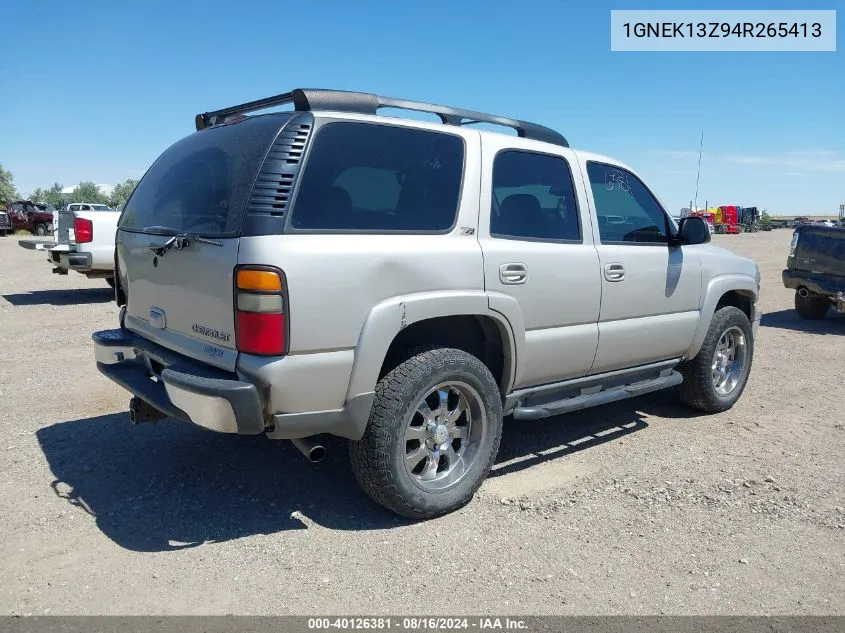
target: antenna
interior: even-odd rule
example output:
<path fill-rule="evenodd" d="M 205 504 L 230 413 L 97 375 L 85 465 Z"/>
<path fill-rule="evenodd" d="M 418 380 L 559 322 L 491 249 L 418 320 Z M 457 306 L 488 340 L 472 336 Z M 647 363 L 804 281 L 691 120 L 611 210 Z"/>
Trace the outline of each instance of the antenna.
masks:
<path fill-rule="evenodd" d="M 703 131 L 702 131 L 700 143 L 700 147 L 698 165 L 698 170 L 696 183 L 695 200 L 695 204 L 697 208 L 697 197 L 699 188 L 700 174 L 701 160 L 703 145 Z"/>

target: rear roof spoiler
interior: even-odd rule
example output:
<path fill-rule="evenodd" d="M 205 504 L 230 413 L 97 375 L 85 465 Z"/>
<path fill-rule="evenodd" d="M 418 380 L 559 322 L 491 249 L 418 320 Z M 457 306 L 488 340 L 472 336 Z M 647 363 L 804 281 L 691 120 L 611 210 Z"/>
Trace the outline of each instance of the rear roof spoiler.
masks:
<path fill-rule="evenodd" d="M 196 115 L 195 124 L 198 131 L 222 122 L 229 116 L 243 114 L 282 105 L 293 104 L 295 111 L 315 111 L 324 110 L 376 115 L 379 108 L 395 108 L 436 114 L 443 124 L 461 126 L 482 122 L 512 128 L 521 137 L 545 142 L 569 148 L 567 140 L 559 133 L 545 126 L 521 120 L 474 111 L 359 92 L 321 89 L 295 89 L 289 92 L 217 110 Z"/>

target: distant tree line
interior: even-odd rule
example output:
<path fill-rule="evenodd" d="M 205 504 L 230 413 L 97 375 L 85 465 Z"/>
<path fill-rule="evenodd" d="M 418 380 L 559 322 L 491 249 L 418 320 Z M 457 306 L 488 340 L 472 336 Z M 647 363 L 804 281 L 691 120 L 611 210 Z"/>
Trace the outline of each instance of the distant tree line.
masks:
<path fill-rule="evenodd" d="M 115 208 L 124 205 L 139 182 L 134 179 L 129 179 L 116 185 L 108 195 L 94 183 L 89 181 L 79 183 L 70 196 L 62 196 L 63 185 L 55 183 L 47 189 L 36 188 L 28 198 L 34 202 L 48 203 L 57 208 L 67 203 L 78 202 L 86 202 L 98 204 L 106 204 Z M 21 198 L 13 182 L 14 178 L 12 173 L 0 166 L 0 204 L 5 205 Z"/>
<path fill-rule="evenodd" d="M 129 179 L 114 186 L 113 190 L 108 194 L 102 191 L 95 183 L 88 181 L 79 183 L 70 195 L 62 197 L 61 193 L 63 186 L 57 182 L 47 189 L 39 188 L 32 192 L 31 199 L 35 202 L 43 202 L 51 204 L 57 208 L 66 203 L 81 202 L 87 202 L 97 204 L 106 204 L 114 208 L 125 205 L 138 183 L 136 179 Z"/>

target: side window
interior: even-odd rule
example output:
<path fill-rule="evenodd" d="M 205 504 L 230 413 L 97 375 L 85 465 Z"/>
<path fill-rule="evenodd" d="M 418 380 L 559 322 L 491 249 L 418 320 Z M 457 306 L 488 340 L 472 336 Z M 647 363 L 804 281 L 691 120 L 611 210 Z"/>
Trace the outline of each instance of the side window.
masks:
<path fill-rule="evenodd" d="M 629 242 L 666 243 L 668 234 L 668 225 L 666 215 L 657 201 L 638 178 L 626 170 L 612 166 L 588 161 L 587 170 L 596 209 L 601 241 L 605 243 L 612 242 Z"/>
<path fill-rule="evenodd" d="M 398 126 L 343 122 L 326 124 L 316 135 L 306 163 L 290 220 L 292 229 L 428 232 L 447 231 L 454 225 L 458 207 L 464 164 L 464 141 L 459 136 Z"/>
<path fill-rule="evenodd" d="M 570 168 L 566 160 L 560 157 L 509 149 L 498 154 L 494 160 L 492 202 L 490 222 L 491 236 L 521 239 L 560 240 L 580 241 L 581 237 L 579 218 Z"/>

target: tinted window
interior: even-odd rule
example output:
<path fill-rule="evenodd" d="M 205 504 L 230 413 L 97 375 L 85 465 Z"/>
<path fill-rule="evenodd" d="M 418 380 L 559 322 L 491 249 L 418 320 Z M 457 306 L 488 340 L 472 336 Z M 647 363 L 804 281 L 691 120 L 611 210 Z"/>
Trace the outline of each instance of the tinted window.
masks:
<path fill-rule="evenodd" d="M 568 164 L 563 158 L 521 151 L 506 151 L 498 154 L 494 162 L 490 235 L 507 237 L 558 240 L 581 240 L 580 227 L 571 174 Z"/>
<path fill-rule="evenodd" d="M 239 232 L 243 215 L 252 185 L 264 157 L 286 117 L 273 115 L 248 118 L 240 122 L 197 132 L 175 143 L 162 154 L 143 177 L 126 205 L 119 224 L 120 228 L 129 230 L 155 226 L 160 226 L 207 235 L 233 235 Z"/>
<path fill-rule="evenodd" d="M 443 231 L 453 227 L 458 206 L 463 167 L 464 146 L 462 138 L 453 135 L 393 126 L 359 123 L 331 123 L 323 127 L 316 135 L 304 171 L 292 213 L 291 226 L 296 229 L 362 230 L 381 231 Z"/>
<path fill-rule="evenodd" d="M 668 234 L 666 216 L 659 204 L 639 179 L 624 169 L 592 162 L 588 162 L 587 169 L 599 224 L 601 242 L 657 242 L 664 243 Z"/>

